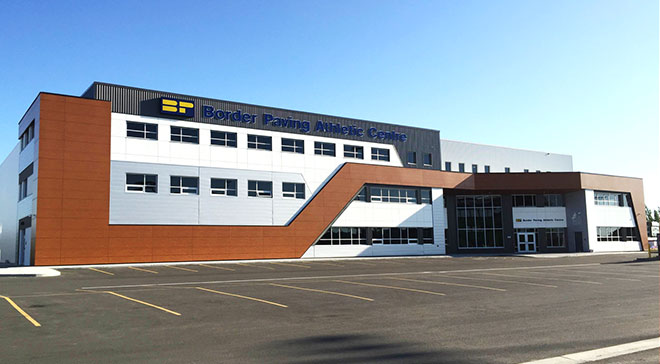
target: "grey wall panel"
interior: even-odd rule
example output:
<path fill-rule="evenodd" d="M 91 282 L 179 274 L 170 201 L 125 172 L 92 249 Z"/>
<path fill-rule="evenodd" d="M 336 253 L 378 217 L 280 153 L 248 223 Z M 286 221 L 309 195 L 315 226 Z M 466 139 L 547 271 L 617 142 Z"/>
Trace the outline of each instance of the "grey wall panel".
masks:
<path fill-rule="evenodd" d="M 311 196 L 311 192 L 306 185 L 306 199 L 286 199 L 282 197 L 282 182 L 305 183 L 301 174 L 250 170 L 182 166 L 118 161 L 111 161 L 110 224 L 146 224 L 203 225 L 285 225 Z M 153 194 L 125 192 L 125 173 L 158 174 L 158 194 Z M 199 195 L 170 195 L 170 175 L 195 176 L 200 178 Z M 210 178 L 238 179 L 238 196 L 215 196 L 210 194 Z M 273 198 L 248 197 L 248 180 L 273 181 Z"/>
<path fill-rule="evenodd" d="M 17 215 L 18 187 L 19 159 L 20 145 L 16 145 L 4 161 L 0 165 L 0 207 L 0 240 L 0 263 L 16 264 L 17 233 L 18 219 Z"/>
<path fill-rule="evenodd" d="M 582 190 L 565 194 L 564 197 L 566 210 L 567 226 L 567 233 L 566 240 L 568 250 L 572 252 L 579 251 L 587 251 L 588 230 L 587 225 L 587 213 L 586 206 L 585 191 Z M 575 232 L 580 232 L 582 235 L 583 241 L 575 241 Z"/>
<path fill-rule="evenodd" d="M 196 122 L 292 133 L 390 144 L 394 145 L 405 167 L 436 169 L 440 169 L 441 161 L 439 131 L 435 130 L 383 123 L 305 112 L 248 104 L 171 93 L 102 83 L 94 83 L 82 96 L 112 102 L 112 112 L 175 119 Z M 187 118 L 162 114 L 160 110 L 160 97 L 168 97 L 187 100 L 195 103 L 195 117 Z M 257 115 L 256 122 L 249 123 L 203 117 L 203 105 L 226 111 L 237 111 Z M 363 137 L 318 131 L 314 130 L 318 120 L 346 126 L 354 126 L 364 129 L 365 133 Z M 307 132 L 298 128 L 280 127 L 264 124 L 262 116 L 265 112 L 276 117 L 286 118 L 290 117 L 295 120 L 311 122 L 311 129 Z M 408 138 L 405 142 L 384 139 L 372 138 L 366 135 L 367 130 L 372 127 L 384 131 L 392 131 L 406 134 Z M 418 163 L 413 166 L 405 163 L 408 150 L 417 152 Z M 432 153 L 432 167 L 425 167 L 422 162 L 424 153 Z M 369 159 L 370 151 L 365 150 L 365 157 Z"/>

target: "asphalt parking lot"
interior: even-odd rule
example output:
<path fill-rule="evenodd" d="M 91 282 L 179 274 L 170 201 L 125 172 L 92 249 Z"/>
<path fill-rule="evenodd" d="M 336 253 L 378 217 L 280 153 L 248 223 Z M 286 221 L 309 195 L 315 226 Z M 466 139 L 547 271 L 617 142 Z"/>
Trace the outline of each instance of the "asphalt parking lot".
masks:
<path fill-rule="evenodd" d="M 640 261 L 641 254 L 556 258 L 499 257 L 444 257 L 171 265 L 167 266 L 133 266 L 63 269 L 60 278 L 0 278 L 0 306 L 0 356 L 5 363 L 104 362 L 188 363 L 229 362 L 353 363 L 362 362 L 469 363 L 517 363 L 659 337 L 659 261 Z M 628 356 L 640 362 L 659 362 L 657 349 Z"/>

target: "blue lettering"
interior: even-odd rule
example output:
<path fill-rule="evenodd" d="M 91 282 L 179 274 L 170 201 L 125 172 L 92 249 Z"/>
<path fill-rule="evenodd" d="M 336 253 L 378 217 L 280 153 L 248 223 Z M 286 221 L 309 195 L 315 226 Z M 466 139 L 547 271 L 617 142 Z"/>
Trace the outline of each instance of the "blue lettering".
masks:
<path fill-rule="evenodd" d="M 204 117 L 208 118 L 213 117 L 214 112 L 214 108 L 211 106 L 203 106 L 203 113 Z"/>
<path fill-rule="evenodd" d="M 401 134 L 400 137 L 400 141 L 402 142 L 406 142 L 407 138 L 407 135 L 405 134 Z"/>
<path fill-rule="evenodd" d="M 224 112 L 221 110 L 216 110 L 214 114 L 214 118 L 218 119 L 219 120 L 223 120 L 225 117 Z"/>
<path fill-rule="evenodd" d="M 364 136 L 364 130 L 362 128 L 358 128 L 357 131 L 357 136 L 362 137 Z"/>
<path fill-rule="evenodd" d="M 266 125 L 271 121 L 273 120 L 273 116 L 270 114 L 264 113 L 263 116 L 263 124 Z"/>
<path fill-rule="evenodd" d="M 303 132 L 308 133 L 310 132 L 310 128 L 311 126 L 309 121 L 302 121 L 300 130 Z"/>
<path fill-rule="evenodd" d="M 374 138 L 376 138 L 377 137 L 376 132 L 377 134 L 377 129 L 373 127 L 369 129 L 368 130 L 368 136 Z"/>

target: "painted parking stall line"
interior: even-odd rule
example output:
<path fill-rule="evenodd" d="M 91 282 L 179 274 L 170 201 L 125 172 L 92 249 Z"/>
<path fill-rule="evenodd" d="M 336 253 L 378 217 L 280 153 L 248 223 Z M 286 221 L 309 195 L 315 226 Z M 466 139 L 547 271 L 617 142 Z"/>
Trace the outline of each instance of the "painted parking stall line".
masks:
<path fill-rule="evenodd" d="M 512 277 L 515 278 L 529 279 L 544 280 L 559 281 L 575 283 L 591 284 L 596 285 L 602 285 L 602 282 L 586 281 L 574 280 L 551 277 L 524 276 L 494 273 L 478 273 L 481 274 L 492 276 Z"/>
<path fill-rule="evenodd" d="M 10 298 L 6 296 L 0 294 L 0 298 L 2 298 L 5 300 L 18 312 L 26 319 L 30 322 L 36 327 L 41 327 L 41 324 L 38 322 L 30 315 L 26 312 L 19 306 Z"/>
<path fill-rule="evenodd" d="M 395 286 L 384 285 L 367 283 L 350 281 L 338 280 L 334 280 L 334 282 L 349 284 L 365 286 L 378 288 L 382 288 L 398 290 L 414 292 L 428 294 L 441 296 L 445 296 L 446 294 L 438 292 L 429 291 L 410 288 Z"/>
<path fill-rule="evenodd" d="M 262 299 L 237 294 L 210 289 L 202 287 L 195 287 L 195 289 L 196 289 L 222 295 L 249 300 L 259 302 L 276 306 L 284 308 L 286 308 L 289 306 L 282 304 Z"/>
<path fill-rule="evenodd" d="M 154 274 L 158 274 L 158 272 L 153 270 L 145 269 L 137 267 L 129 267 L 131 266 L 127 267 L 127 268 L 138 271 L 150 273 Z"/>
<path fill-rule="evenodd" d="M 272 267 L 268 267 L 255 264 L 237 263 L 232 263 L 236 265 L 243 266 L 253 268 L 257 268 L 270 270 L 274 270 L 276 269 Z"/>
<path fill-rule="evenodd" d="M 660 348 L 660 338 L 653 338 L 645 340 L 607 347 L 586 351 L 563 355 L 555 357 L 521 363 L 522 364 L 571 364 L 584 363 L 598 361 L 649 350 Z"/>
<path fill-rule="evenodd" d="M 439 281 L 434 281 L 414 279 L 396 277 L 392 277 L 388 279 L 391 279 L 405 281 L 424 283 L 433 284 L 445 285 L 479 289 L 505 292 L 508 290 L 504 289 L 477 285 L 463 284 L 447 282 Z"/>
<path fill-rule="evenodd" d="M 230 271 L 235 271 L 235 269 L 224 267 L 216 266 L 205 264 L 198 264 L 198 265 L 203 267 L 216 269 Z"/>
<path fill-rule="evenodd" d="M 115 274 L 111 272 L 108 272 L 100 269 L 89 267 L 91 268 L 87 268 L 90 270 L 101 273 L 108 275 L 114 276 Z"/>
<path fill-rule="evenodd" d="M 163 311 L 171 314 L 177 316 L 181 316 L 181 314 L 163 307 L 153 304 L 140 300 L 120 294 L 112 291 L 102 291 L 102 293 L 104 293 L 112 295 L 118 297 L 144 305 Z"/>
<path fill-rule="evenodd" d="M 198 272 L 198 270 L 196 270 L 188 268 L 181 267 L 175 266 L 166 265 L 165 267 L 178 270 L 192 272 Z"/>
<path fill-rule="evenodd" d="M 313 292 L 321 293 L 340 296 L 352 298 L 371 302 L 375 300 L 370 298 L 354 295 L 333 291 L 322 290 L 296 286 L 286 285 L 282 284 L 270 283 L 271 286 L 294 289 Z"/>
<path fill-rule="evenodd" d="M 590 274 L 594 274 L 599 275 L 598 278 L 601 279 L 617 280 L 633 282 L 642 282 L 642 280 L 640 279 L 626 278 L 607 276 L 603 276 L 600 272 L 594 272 L 596 273 L 585 271 L 569 271 L 571 272 L 563 271 L 557 271 L 553 270 L 548 273 L 555 275 L 564 276 L 575 276 L 570 273 L 580 273 L 585 275 Z"/>
<path fill-rule="evenodd" d="M 474 280 L 487 281 L 507 283 L 519 285 L 525 285 L 542 287 L 551 288 L 558 288 L 558 286 L 546 284 L 527 282 L 523 281 L 499 279 L 485 278 L 470 277 L 450 275 L 445 275 L 442 277 L 452 278 L 462 280 Z"/>
<path fill-rule="evenodd" d="M 278 265 L 285 266 L 289 266 L 294 267 L 305 268 L 309 269 L 312 267 L 305 265 L 292 263 L 274 262 L 270 262 L 268 263 Z"/>

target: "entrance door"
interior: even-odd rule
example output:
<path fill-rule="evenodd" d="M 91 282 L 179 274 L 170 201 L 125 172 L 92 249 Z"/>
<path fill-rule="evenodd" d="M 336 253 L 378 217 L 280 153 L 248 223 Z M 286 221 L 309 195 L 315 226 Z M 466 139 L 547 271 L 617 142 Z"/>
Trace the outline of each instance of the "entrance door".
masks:
<path fill-rule="evenodd" d="M 19 262 L 18 260 L 19 265 L 30 265 L 31 257 L 30 258 L 31 248 L 31 228 L 21 228 L 19 231 Z"/>
<path fill-rule="evenodd" d="M 536 248 L 535 233 L 517 233 L 517 237 L 518 251 L 520 253 L 525 253 L 536 252 Z"/>

